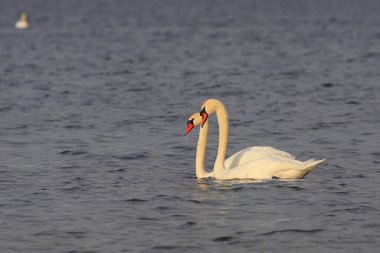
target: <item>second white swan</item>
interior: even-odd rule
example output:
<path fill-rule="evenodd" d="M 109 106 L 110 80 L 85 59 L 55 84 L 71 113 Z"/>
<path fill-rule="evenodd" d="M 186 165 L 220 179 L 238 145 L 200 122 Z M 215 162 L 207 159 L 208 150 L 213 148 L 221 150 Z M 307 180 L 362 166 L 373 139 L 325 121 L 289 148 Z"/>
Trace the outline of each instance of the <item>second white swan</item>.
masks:
<path fill-rule="evenodd" d="M 221 101 L 214 99 L 209 99 L 204 102 L 200 112 L 189 117 L 185 134 L 186 135 L 196 126 L 201 125 L 197 147 L 196 160 L 196 174 L 197 178 L 213 177 L 220 180 L 231 179 L 259 179 L 259 180 L 276 178 L 283 179 L 302 179 L 324 160 L 316 160 L 312 159 L 304 162 L 296 160 L 293 156 L 286 152 L 275 149 L 271 147 L 267 147 L 253 146 L 240 151 L 225 160 L 225 156 L 226 152 L 228 135 L 228 115 L 226 110 Z M 206 172 L 204 168 L 204 162 L 208 130 L 208 117 L 216 112 L 219 126 L 219 141 L 217 157 L 215 161 L 213 172 Z"/>

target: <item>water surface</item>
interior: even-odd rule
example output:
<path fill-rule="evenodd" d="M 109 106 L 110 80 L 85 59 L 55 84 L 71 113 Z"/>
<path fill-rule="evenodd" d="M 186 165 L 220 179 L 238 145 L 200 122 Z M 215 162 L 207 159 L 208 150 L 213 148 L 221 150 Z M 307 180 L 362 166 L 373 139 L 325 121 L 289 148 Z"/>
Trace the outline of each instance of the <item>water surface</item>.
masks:
<path fill-rule="evenodd" d="M 0 238 L 1 252 L 341 252 L 376 252 L 380 246 L 379 198 L 380 158 L 380 29 L 380 5 L 373 1 L 317 1 L 108 1 L 27 1 L 19 2 L 2 0 L 0 20 L 0 219 Z M 196 180 L 194 162 L 197 131 L 193 130 L 189 137 L 189 145 L 183 138 L 187 117 L 199 110 L 202 102 L 211 97 L 221 99 L 229 110 L 230 126 L 228 156 L 251 145 L 268 145 L 290 152 L 300 160 L 328 158 L 326 162 L 302 180 L 264 182 Z M 211 118 L 209 146 L 206 167 L 211 168 L 216 154 L 217 128 L 216 120 Z M 21 9 L 29 12 L 31 28 L 22 32 L 12 28 Z"/>

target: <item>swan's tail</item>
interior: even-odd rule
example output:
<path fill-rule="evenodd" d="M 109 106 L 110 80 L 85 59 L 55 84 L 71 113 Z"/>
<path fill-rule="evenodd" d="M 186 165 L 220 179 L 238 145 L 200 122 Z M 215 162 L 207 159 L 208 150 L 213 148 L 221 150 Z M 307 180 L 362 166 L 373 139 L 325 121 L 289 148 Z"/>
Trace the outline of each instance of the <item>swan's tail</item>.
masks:
<path fill-rule="evenodd" d="M 308 160 L 304 162 L 305 170 L 309 172 L 310 172 L 317 166 L 325 161 L 327 159 L 319 160 L 309 159 L 311 160 Z"/>

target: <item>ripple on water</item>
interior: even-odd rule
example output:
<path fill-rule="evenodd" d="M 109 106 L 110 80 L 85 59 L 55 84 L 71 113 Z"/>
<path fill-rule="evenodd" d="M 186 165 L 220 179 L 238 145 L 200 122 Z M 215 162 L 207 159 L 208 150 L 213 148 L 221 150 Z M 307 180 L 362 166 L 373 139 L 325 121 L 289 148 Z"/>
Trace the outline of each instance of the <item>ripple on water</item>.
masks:
<path fill-rule="evenodd" d="M 263 233 L 260 234 L 263 235 L 273 235 L 281 233 L 300 233 L 311 234 L 318 233 L 324 231 L 324 229 L 286 229 L 282 230 L 275 230 Z"/>
<path fill-rule="evenodd" d="M 292 186 L 280 185 L 276 185 L 277 188 L 286 188 L 291 189 L 297 191 L 301 191 L 306 190 L 298 186 Z"/>
<path fill-rule="evenodd" d="M 192 245 L 158 245 L 160 246 L 155 246 L 150 249 L 162 251 L 165 252 L 165 251 L 178 252 L 182 250 L 195 250 L 200 249 L 199 247 Z"/>
<path fill-rule="evenodd" d="M 79 150 L 73 151 L 75 150 L 65 150 L 60 152 L 57 154 L 66 155 L 79 155 L 88 154 L 88 152 L 87 151 Z"/>
<path fill-rule="evenodd" d="M 213 241 L 218 242 L 224 242 L 233 240 L 235 238 L 232 236 L 223 236 L 215 238 L 214 237 Z"/>
<path fill-rule="evenodd" d="M 123 168 L 119 168 L 119 169 L 108 170 L 107 172 L 115 173 L 116 172 L 123 172 L 127 169 Z"/>
<path fill-rule="evenodd" d="M 137 198 L 132 198 L 123 200 L 125 202 L 132 202 L 137 203 L 144 202 L 148 201 L 148 200 Z"/>
<path fill-rule="evenodd" d="M 123 160 L 137 160 L 146 159 L 150 157 L 150 154 L 147 152 L 142 152 L 140 153 L 136 153 L 125 155 L 117 156 L 113 156 L 111 157 Z"/>

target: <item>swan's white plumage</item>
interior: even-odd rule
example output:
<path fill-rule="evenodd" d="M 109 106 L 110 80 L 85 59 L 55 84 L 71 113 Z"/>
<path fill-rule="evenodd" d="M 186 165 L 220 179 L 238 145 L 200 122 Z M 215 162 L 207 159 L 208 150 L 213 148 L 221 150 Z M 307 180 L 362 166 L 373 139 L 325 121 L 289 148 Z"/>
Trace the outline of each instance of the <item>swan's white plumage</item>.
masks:
<path fill-rule="evenodd" d="M 27 14 L 23 12 L 21 15 L 20 20 L 19 20 L 15 23 L 15 27 L 18 29 L 25 29 L 29 27 L 29 25 L 27 21 Z"/>
<path fill-rule="evenodd" d="M 217 114 L 219 126 L 219 142 L 218 155 L 214 167 L 214 171 L 207 173 L 203 168 L 208 128 L 208 120 L 200 130 L 197 149 L 196 170 L 198 178 L 213 177 L 220 180 L 233 179 L 270 179 L 274 178 L 285 179 L 300 179 L 304 177 L 309 173 L 317 166 L 325 160 L 316 160 L 312 159 L 304 162 L 296 160 L 294 156 L 286 152 L 269 147 L 253 146 L 240 151 L 225 160 L 224 155 L 227 147 L 228 129 L 228 116 L 223 104 L 219 100 L 209 99 L 202 106 L 208 112 L 209 116 L 214 113 Z M 199 114 L 193 114 L 189 119 L 194 119 L 194 126 L 200 125 L 202 119 Z"/>
<path fill-rule="evenodd" d="M 216 179 L 269 179 L 273 178 L 286 179 L 297 179 L 305 177 L 309 173 L 319 164 L 325 160 L 316 161 L 313 163 L 308 163 L 299 161 L 289 157 L 279 156 L 268 156 L 260 158 L 251 160 L 245 163 L 229 169 L 226 169 L 224 173 Z"/>
<path fill-rule="evenodd" d="M 224 164 L 227 170 L 236 167 L 245 163 L 252 160 L 265 158 L 266 157 L 285 157 L 294 159 L 294 157 L 288 153 L 280 150 L 275 149 L 271 147 L 261 146 L 253 146 L 242 150 L 229 157 L 229 158 L 225 160 Z"/>

